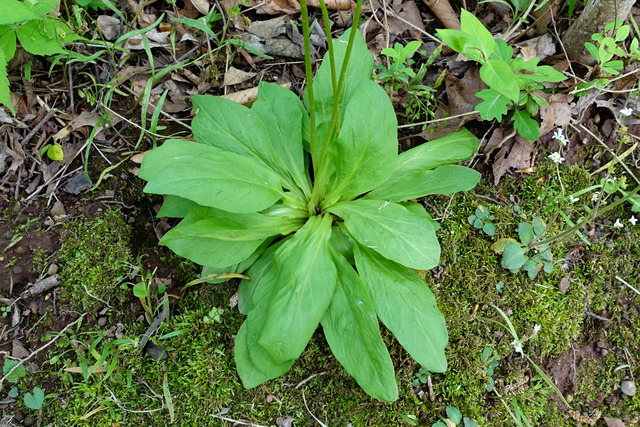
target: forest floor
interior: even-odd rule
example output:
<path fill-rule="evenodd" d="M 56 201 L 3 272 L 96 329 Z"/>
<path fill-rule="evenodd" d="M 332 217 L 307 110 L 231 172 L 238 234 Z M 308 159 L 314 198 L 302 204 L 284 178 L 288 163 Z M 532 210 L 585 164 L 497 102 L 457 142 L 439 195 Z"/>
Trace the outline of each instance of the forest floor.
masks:
<path fill-rule="evenodd" d="M 192 113 L 189 97 L 195 93 L 247 97 L 260 80 L 284 84 L 301 96 L 304 85 L 301 39 L 294 2 L 270 1 L 238 8 L 235 2 L 148 2 L 143 8 L 132 0 L 118 4 L 119 13 L 75 7 L 71 21 L 87 38 L 113 40 L 128 31 L 160 22 L 156 29 L 128 38 L 120 50 L 105 49 L 92 63 L 79 61 L 51 66 L 46 58 L 20 53 L 8 66 L 17 115 L 0 111 L 0 353 L 3 366 L 0 402 L 0 426 L 67 425 L 123 426 L 159 425 L 378 426 L 427 425 L 455 417 L 452 408 L 483 426 L 617 426 L 640 424 L 640 395 L 635 393 L 640 351 L 640 214 L 631 202 L 608 207 L 640 183 L 640 113 L 636 75 L 578 99 L 561 85 L 539 117 L 541 137 L 533 143 L 513 134 L 510 122 L 483 121 L 473 110 L 480 100 L 472 95 L 484 87 L 475 64 L 450 54 L 437 56 L 419 83 L 386 87 L 398 112 L 401 151 L 416 146 L 465 126 L 483 141 L 478 154 L 467 164 L 484 175 L 474 191 L 421 200 L 440 224 L 441 265 L 423 274 L 445 316 L 449 332 L 448 371 L 440 375 L 422 370 L 387 332 L 384 336 L 396 369 L 401 398 L 391 404 L 369 398 L 335 360 L 319 332 L 290 372 L 255 389 L 245 390 L 236 374 L 233 358 L 234 336 L 243 320 L 234 303 L 238 282 L 184 287 L 200 274 L 199 267 L 158 245 L 159 237 L 176 222 L 155 217 L 163 198 L 146 194 L 137 173 L 142 153 L 170 137 L 189 138 Z M 377 64 L 390 66 L 381 49 L 419 39 L 425 52 L 413 56 L 415 71 L 439 45 L 429 35 L 440 25 L 424 3 L 408 0 L 368 3 L 362 28 Z M 544 238 L 565 237 L 551 242 L 551 255 L 525 271 L 509 272 L 494 243 L 502 238 L 522 239 L 522 224 L 542 224 Z M 538 58 L 568 74 L 585 72 L 579 63 L 570 68 L 554 35 L 569 25 L 564 10 L 547 41 L 526 36 L 515 44 L 520 54 Z M 489 4 L 479 4 L 474 12 L 494 35 L 509 29 L 512 17 Z M 170 20 L 176 17 L 199 18 L 206 6 L 220 11 L 211 24 L 220 42 L 193 28 Z M 351 21 L 351 11 L 331 11 L 336 37 Z M 139 345 L 155 318 L 166 315 L 142 351 Z M 62 160 L 52 160 L 42 148 L 56 143 L 64 150 Z M 101 49 L 86 41 L 72 47 L 87 56 Z M 316 60 L 324 55 L 324 33 L 316 31 Z M 560 234 L 589 216 L 588 221 L 573 233 Z M 246 34 L 261 42 L 247 46 Z M 160 303 L 165 294 L 169 296 L 168 308 Z"/>

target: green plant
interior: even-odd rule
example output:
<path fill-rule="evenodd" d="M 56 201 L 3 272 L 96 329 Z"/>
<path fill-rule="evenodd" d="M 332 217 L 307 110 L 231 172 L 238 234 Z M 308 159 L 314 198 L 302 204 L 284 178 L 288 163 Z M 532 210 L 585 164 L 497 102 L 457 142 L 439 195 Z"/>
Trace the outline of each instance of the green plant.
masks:
<path fill-rule="evenodd" d="M 514 111 L 511 117 L 515 129 L 519 135 L 528 140 L 537 140 L 539 136 L 539 124 L 531 117 L 538 114 L 539 107 L 549 104 L 542 96 L 543 82 L 559 82 L 567 79 L 564 75 L 551 67 L 538 65 L 539 58 L 525 60 L 520 57 L 513 58 L 513 48 L 502 40 L 495 40 L 493 36 L 473 14 L 461 9 L 461 30 L 440 29 L 435 33 L 442 41 L 454 50 L 481 64 L 480 77 L 490 88 L 479 91 L 476 96 L 484 100 L 475 106 L 483 120 L 496 119 L 501 122 L 510 109 Z"/>
<path fill-rule="evenodd" d="M 546 225 L 542 219 L 538 217 L 534 217 L 531 223 L 524 222 L 520 222 L 517 229 L 519 240 L 512 238 L 503 238 L 499 239 L 491 245 L 491 249 L 502 256 L 501 265 L 515 274 L 522 269 L 527 272 L 528 276 L 532 278 L 536 276 L 542 269 L 549 274 L 553 269 L 554 265 L 552 252 L 548 243 L 538 243 L 547 229 Z"/>
<path fill-rule="evenodd" d="M 26 406 L 31 409 L 37 410 L 41 409 L 45 399 L 45 395 L 43 390 L 39 387 L 34 387 L 32 392 L 26 392 L 23 399 Z"/>
<path fill-rule="evenodd" d="M 429 370 L 423 367 L 421 367 L 421 369 L 415 374 L 415 378 L 412 382 L 413 387 L 418 387 L 422 384 L 426 384 L 430 375 L 430 374 Z"/>
<path fill-rule="evenodd" d="M 308 83 L 304 105 L 292 92 L 272 84 L 260 83 L 258 99 L 250 109 L 219 97 L 199 96 L 192 98 L 197 114 L 192 124 L 195 141 L 170 140 L 145 155 L 139 176 L 148 181 L 145 192 L 168 195 L 158 216 L 183 218 L 179 225 L 166 233 L 160 242 L 179 254 L 207 267 L 207 272 L 243 272 L 252 279 L 241 281 L 238 300 L 240 311 L 248 316 L 236 336 L 235 362 L 244 386 L 251 388 L 288 371 L 305 347 L 320 323 L 334 355 L 367 393 L 382 400 L 396 400 L 397 388 L 392 361 L 379 332 L 378 317 L 419 364 L 433 372 L 443 372 L 447 365 L 444 350 L 447 340 L 444 318 L 437 308 L 434 296 L 413 269 L 430 269 L 437 265 L 440 249 L 435 233 L 438 226 L 418 203 L 403 202 L 429 194 L 446 194 L 474 187 L 480 175 L 471 169 L 449 164 L 471 158 L 479 141 L 465 129 L 398 155 L 396 115 L 385 91 L 371 80 L 373 60 L 360 33 L 352 28 L 336 41 L 329 40 L 329 51 L 312 80 L 308 20 L 303 2 L 303 29 L 305 36 L 305 59 Z"/>
<path fill-rule="evenodd" d="M 451 406 L 447 406 L 446 409 L 447 418 L 442 418 L 442 420 L 432 424 L 432 427 L 451 427 L 461 425 L 465 427 L 477 427 L 478 425 L 476 421 L 472 419 L 467 417 L 463 417 L 462 413 L 455 407 Z"/>
<path fill-rule="evenodd" d="M 7 71 L 7 65 L 14 56 L 18 40 L 23 48 L 31 54 L 44 56 L 67 53 L 63 46 L 80 38 L 69 26 L 60 20 L 50 15 L 58 4 L 59 0 L 44 0 L 40 1 L 28 0 L 24 2 L 17 0 L 2 0 L 2 13 L 0 17 L 0 104 L 5 105 L 15 114 L 11 101 Z"/>
<path fill-rule="evenodd" d="M 12 307 L 10 306 L 2 306 L 0 309 L 1 316 L 6 318 L 7 317 L 11 314 L 12 310 Z"/>
<path fill-rule="evenodd" d="M 500 358 L 497 354 L 493 353 L 491 348 L 488 347 L 483 349 L 481 356 L 481 360 L 485 365 L 483 369 L 486 376 L 487 382 L 485 386 L 486 391 L 491 392 L 495 387 L 495 382 L 493 377 L 495 370 L 498 366 Z"/>
<path fill-rule="evenodd" d="M 220 317 L 224 314 L 225 310 L 221 308 L 215 307 L 214 307 L 203 317 L 203 322 L 209 324 L 217 323 L 221 323 L 222 321 L 222 317 Z"/>
<path fill-rule="evenodd" d="M 19 364 L 20 362 L 16 360 L 9 359 L 5 359 L 3 365 L 3 376 L 7 375 L 11 372 L 11 374 L 5 379 L 8 381 L 13 383 L 17 383 L 21 378 L 25 377 L 27 373 L 26 369 L 24 365 L 20 365 Z M 14 368 L 17 364 L 19 366 L 14 369 Z M 13 373 L 11 371 L 13 369 Z"/>
<path fill-rule="evenodd" d="M 492 221 L 496 218 L 490 214 L 489 210 L 485 207 L 479 204 L 475 211 L 475 213 L 468 217 L 468 221 L 474 228 L 483 230 L 487 235 L 492 236 L 496 233 L 496 226 Z"/>

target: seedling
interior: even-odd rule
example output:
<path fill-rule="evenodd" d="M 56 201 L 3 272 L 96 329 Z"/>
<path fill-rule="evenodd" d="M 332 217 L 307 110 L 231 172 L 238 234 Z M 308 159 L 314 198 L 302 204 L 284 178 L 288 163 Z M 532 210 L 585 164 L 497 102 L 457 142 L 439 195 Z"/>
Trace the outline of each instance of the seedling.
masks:
<path fill-rule="evenodd" d="M 471 158 L 480 143 L 468 130 L 462 130 L 398 154 L 397 125 L 394 109 L 385 90 L 372 81 L 373 59 L 358 28 L 361 0 L 356 5 L 353 27 L 335 41 L 328 39 L 329 51 L 313 78 L 307 10 L 305 1 L 301 2 L 307 79 L 304 104 L 290 91 L 274 84 L 260 83 L 258 99 L 250 109 L 219 97 L 197 96 L 192 99 L 197 114 L 192 124 L 195 141 L 170 140 L 146 154 L 138 176 L 148 181 L 145 192 L 168 195 L 158 216 L 183 218 L 179 225 L 166 233 L 160 242 L 180 255 L 207 267 L 207 273 L 243 273 L 252 279 L 240 282 L 238 309 L 247 316 L 235 339 L 235 362 L 244 387 L 253 388 L 288 371 L 320 324 L 334 355 L 370 396 L 389 401 L 397 399 L 398 393 L 392 361 L 379 331 L 379 318 L 419 364 L 433 372 L 443 372 L 447 365 L 444 349 L 448 340 L 444 318 L 435 305 L 435 297 L 413 269 L 431 269 L 438 264 L 440 249 L 435 233 L 437 225 L 420 204 L 405 201 L 431 194 L 447 194 L 472 188 L 480 177 L 476 171 L 451 164 Z M 328 11 L 322 10 L 329 35 Z"/>
<path fill-rule="evenodd" d="M 539 107 L 549 105 L 541 95 L 544 88 L 540 83 L 547 82 L 559 82 L 567 79 L 564 75 L 551 67 L 538 65 L 539 58 L 525 60 L 520 57 L 513 58 L 513 48 L 502 40 L 495 40 L 493 36 L 473 14 L 461 9 L 461 30 L 440 29 L 435 33 L 442 41 L 454 50 L 481 64 L 479 77 L 490 87 L 475 94 L 484 100 L 475 106 L 482 119 L 502 121 L 504 116 L 512 109 L 511 119 L 518 134 L 527 140 L 537 140 L 539 136 L 539 124 L 531 117 L 538 114 Z"/>
<path fill-rule="evenodd" d="M 447 418 L 442 418 L 442 420 L 432 424 L 432 427 L 450 427 L 454 426 L 475 427 L 479 427 L 476 421 L 472 419 L 467 417 L 463 417 L 462 413 L 456 407 L 446 406 L 446 412 Z"/>
<path fill-rule="evenodd" d="M 530 278 L 536 277 L 539 272 L 543 270 L 548 273 L 552 272 L 554 267 L 553 258 L 549 244 L 540 244 L 536 243 L 546 231 L 547 227 L 543 220 L 536 216 L 531 223 L 523 222 L 519 223 L 517 231 L 518 232 L 519 240 L 512 238 L 502 238 L 498 240 L 491 245 L 491 249 L 495 252 L 502 255 L 501 265 L 515 274 L 521 270 L 525 270 Z"/>
<path fill-rule="evenodd" d="M 203 319 L 203 322 L 207 324 L 220 323 L 222 322 L 222 315 L 224 314 L 225 310 L 221 308 L 215 307 L 213 307 Z"/>
<path fill-rule="evenodd" d="M 483 230 L 487 235 L 492 236 L 496 233 L 496 227 L 492 221 L 496 218 L 490 214 L 489 210 L 485 207 L 479 204 L 476 209 L 474 214 L 468 217 L 468 221 L 474 228 Z"/>
<path fill-rule="evenodd" d="M 484 348 L 481 357 L 482 361 L 485 365 L 483 369 L 487 380 L 487 384 L 485 386 L 485 390 L 489 392 L 493 391 L 495 387 L 495 382 L 493 378 L 494 373 L 496 368 L 498 367 L 500 358 L 497 354 L 493 353 L 492 349 L 487 347 L 488 348 Z"/>
<path fill-rule="evenodd" d="M 422 368 L 415 374 L 416 378 L 411 382 L 414 387 L 418 387 L 423 384 L 427 384 L 428 380 L 428 379 L 431 374 L 426 368 Z"/>

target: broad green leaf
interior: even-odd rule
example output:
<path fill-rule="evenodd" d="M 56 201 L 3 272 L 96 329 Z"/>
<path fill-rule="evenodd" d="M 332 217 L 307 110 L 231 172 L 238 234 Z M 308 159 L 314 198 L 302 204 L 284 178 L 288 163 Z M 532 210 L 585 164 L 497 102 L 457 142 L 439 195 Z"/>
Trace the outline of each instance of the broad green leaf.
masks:
<path fill-rule="evenodd" d="M 518 243 L 512 243 L 505 247 L 502 256 L 501 264 L 503 268 L 509 269 L 511 272 L 516 273 L 525 263 L 528 259 L 526 255 L 527 251 L 527 247 L 523 247 Z"/>
<path fill-rule="evenodd" d="M 54 11 L 55 8 L 60 4 L 60 0 L 37 0 L 31 2 L 30 7 L 35 14 L 42 16 Z"/>
<path fill-rule="evenodd" d="M 247 318 L 240 328 L 236 336 L 234 348 L 234 357 L 238 374 L 245 388 L 253 388 L 269 380 L 277 377 L 288 371 L 293 363 L 294 360 L 280 363 L 274 362 L 266 352 L 265 350 L 255 343 L 256 338 L 251 332 L 250 320 Z M 260 367 L 254 363 L 254 359 L 261 359 Z"/>
<path fill-rule="evenodd" d="M 21 1 L 15 0 L 2 0 L 2 12 L 0 15 L 0 25 L 18 23 L 31 20 L 38 20 L 40 17 L 29 8 L 26 4 Z"/>
<path fill-rule="evenodd" d="M 202 237 L 192 233 L 193 225 L 212 216 L 212 210 L 207 208 L 198 208 L 191 211 L 179 224 L 164 235 L 160 242 L 176 253 L 199 264 L 215 267 L 224 267 L 238 263 L 250 256 L 266 238 L 246 241 L 233 241 Z"/>
<path fill-rule="evenodd" d="M 241 280 L 238 291 L 238 304 L 239 310 L 242 314 L 246 314 L 254 308 L 254 293 L 263 276 L 265 276 L 273 267 L 275 251 L 285 242 L 293 237 L 289 236 L 265 249 L 260 255 L 258 259 L 251 265 L 246 274 L 250 279 L 248 280 L 245 279 Z"/>
<path fill-rule="evenodd" d="M 480 78 L 491 88 L 515 102 L 518 100 L 520 91 L 514 73 L 507 63 L 496 60 L 489 60 L 480 67 Z"/>
<path fill-rule="evenodd" d="M 25 393 L 24 398 L 24 402 L 27 407 L 34 410 L 38 410 L 41 409 L 45 399 L 44 391 L 39 387 L 35 387 L 31 393 L 29 392 Z"/>
<path fill-rule="evenodd" d="M 16 29 L 17 36 L 23 48 L 30 53 L 37 55 L 51 55 L 65 52 L 64 45 L 80 38 L 70 27 L 63 22 L 54 18 L 46 18 L 39 20 L 29 21 Z"/>
<path fill-rule="evenodd" d="M 427 181 L 426 171 L 445 165 L 467 160 L 474 155 L 479 145 L 479 140 L 465 128 L 444 137 L 425 143 L 400 154 L 394 172 L 386 182 L 365 196 L 365 198 L 387 200 L 385 194 L 391 192 L 402 192 L 405 185 L 422 177 L 423 182 Z M 427 193 L 415 195 L 397 201 L 423 196 Z"/>
<path fill-rule="evenodd" d="M 327 341 L 335 357 L 347 371 L 358 383 L 367 394 L 374 398 L 386 401 L 395 401 L 398 397 L 398 393 L 393 364 L 387 349 L 382 339 L 375 310 L 370 297 L 362 281 L 351 265 L 340 254 L 334 253 L 337 270 L 337 284 L 331 303 L 322 320 L 322 328 Z"/>
<path fill-rule="evenodd" d="M 466 56 L 475 61 L 481 62 L 483 59 L 481 51 L 476 48 L 478 44 L 473 35 L 461 31 L 449 29 L 438 29 L 436 32 L 436 36 L 456 52 L 462 53 Z"/>
<path fill-rule="evenodd" d="M 474 170 L 463 166 L 455 165 L 445 165 L 432 170 L 420 171 L 415 170 L 410 173 L 403 174 L 402 178 L 392 184 L 385 183 L 383 186 L 377 188 L 365 196 L 364 199 L 383 200 L 398 202 L 433 194 L 440 194 L 447 195 L 459 191 L 466 191 L 472 189 L 480 179 L 481 175 Z"/>
<path fill-rule="evenodd" d="M 258 98 L 250 110 L 256 113 L 265 124 L 270 124 L 269 133 L 279 171 L 288 174 L 297 184 L 301 188 L 310 190 L 311 186 L 308 175 L 305 169 L 302 139 L 303 141 L 302 127 L 304 122 L 309 120 L 307 113 L 300 99 L 291 91 L 279 85 L 261 82 L 259 86 Z"/>
<path fill-rule="evenodd" d="M 530 141 L 536 141 L 539 137 L 539 127 L 537 122 L 533 119 L 531 117 L 527 111 L 523 110 L 516 110 L 513 117 L 514 127 L 517 131 L 520 136 Z"/>
<path fill-rule="evenodd" d="M 11 101 L 10 90 L 10 85 L 7 74 L 7 62 L 5 59 L 4 53 L 2 49 L 0 49 L 0 104 L 5 105 L 15 116 L 15 110 L 13 106 Z"/>
<path fill-rule="evenodd" d="M 513 48 L 507 44 L 504 40 L 496 40 L 496 48 L 490 58 L 496 60 L 508 63 L 512 60 L 513 54 Z"/>
<path fill-rule="evenodd" d="M 462 413 L 456 407 L 448 406 L 446 408 L 447 417 L 457 425 L 462 422 Z"/>
<path fill-rule="evenodd" d="M 347 237 L 339 226 L 332 226 L 332 234 L 330 240 L 330 245 L 341 255 L 353 266 L 355 266 L 355 263 L 353 253 L 353 242 Z"/>
<path fill-rule="evenodd" d="M 335 184 L 326 197 L 328 205 L 342 199 L 351 199 L 378 186 L 387 180 L 395 169 L 395 161 L 397 157 L 397 122 L 395 112 L 384 89 L 371 80 L 364 80 L 347 105 L 344 119 L 338 139 L 334 140 L 328 148 L 328 155 L 337 175 Z"/>
<path fill-rule="evenodd" d="M 476 110 L 479 111 L 481 118 L 485 120 L 490 120 L 497 119 L 498 121 L 502 121 L 502 116 L 508 113 L 508 108 L 512 103 L 509 99 L 493 89 L 485 89 L 476 93 L 477 97 L 484 100 L 475 106 Z"/>
<path fill-rule="evenodd" d="M 425 283 L 414 270 L 402 266 L 381 256 L 371 250 L 356 244 L 355 257 L 358 271 L 372 299 L 378 317 L 393 334 L 400 343 L 418 363 L 432 372 L 445 372 L 447 363 L 444 349 L 449 341 L 444 317 L 438 309 L 434 295 Z"/>
<path fill-rule="evenodd" d="M 197 115 L 193 120 L 192 125 L 194 137 L 198 142 L 257 160 L 263 165 L 267 165 L 284 177 L 288 176 L 287 170 L 283 170 L 282 161 L 272 142 L 270 134 L 266 124 L 257 112 L 237 103 L 220 97 L 205 95 L 198 95 L 191 98 Z M 288 120 L 288 117 L 283 116 L 278 120 Z M 268 123 L 271 127 L 274 123 Z"/>
<path fill-rule="evenodd" d="M 200 277 L 203 282 L 213 284 L 223 283 L 229 280 L 229 278 L 216 278 L 216 275 L 232 273 L 243 273 L 256 262 L 269 246 L 273 242 L 273 238 L 268 238 L 248 257 L 244 260 L 238 263 L 224 267 L 203 266 Z M 246 314 L 246 312 L 239 308 L 240 313 Z M 240 301 L 238 305 L 240 306 Z"/>
<path fill-rule="evenodd" d="M 362 245 L 376 251 L 385 257 L 408 267 L 418 269 L 430 269 L 438 265 L 440 254 L 440 247 L 436 238 L 434 228 L 430 220 L 420 215 L 416 215 L 401 205 L 385 201 L 360 199 L 358 200 L 338 203 L 327 210 L 332 213 L 338 215 L 344 219 L 344 225 L 350 234 Z"/>
<path fill-rule="evenodd" d="M 157 214 L 156 217 L 160 218 L 164 217 L 183 218 L 187 216 L 193 209 L 201 207 L 200 205 L 190 200 L 174 195 L 168 195 L 164 197 L 164 202 Z"/>
<path fill-rule="evenodd" d="M 460 17 L 461 25 L 461 31 L 472 36 L 474 40 L 474 47 L 476 47 L 482 51 L 485 58 L 489 58 L 495 49 L 496 47 L 496 42 L 493 36 L 479 20 L 471 13 L 462 8 Z"/>
<path fill-rule="evenodd" d="M 16 34 L 14 30 L 10 28 L 0 28 L 0 53 L 4 51 L 4 61 L 8 63 L 14 56 L 17 44 L 16 43 Z"/>
<path fill-rule="evenodd" d="M 148 193 L 176 195 L 194 201 L 203 206 L 210 206 L 231 212 L 244 213 L 256 212 L 272 205 L 282 197 L 280 177 L 253 159 L 203 144 L 179 140 L 169 140 L 159 147 L 146 154 L 141 166 L 139 176 L 148 181 L 144 191 Z"/>
<path fill-rule="evenodd" d="M 314 100 L 316 115 L 316 136 L 317 140 L 316 151 L 311 154 L 315 159 L 319 159 L 323 150 L 329 130 L 335 98 L 339 101 L 341 123 L 345 113 L 345 106 L 356 93 L 362 81 L 371 79 L 373 67 L 373 57 L 368 49 L 361 33 L 357 31 L 354 37 L 354 42 L 345 75 L 341 93 L 335 97 L 332 82 L 329 55 L 326 55 L 313 80 Z M 337 80 L 342 68 L 351 30 L 347 30 L 338 39 L 333 41 Z M 308 94 L 305 90 L 305 101 L 308 106 Z"/>
<path fill-rule="evenodd" d="M 419 203 L 415 202 L 406 202 L 399 204 L 404 207 L 413 213 L 419 216 L 422 216 L 429 220 L 434 228 L 435 231 L 439 230 L 440 226 L 438 222 L 433 219 L 430 214 L 426 211 L 424 206 Z"/>
<path fill-rule="evenodd" d="M 283 362 L 297 358 L 301 354 L 330 304 L 336 285 L 336 269 L 328 244 L 331 233 L 332 215 L 312 216 L 303 227 L 289 240 L 278 249 L 274 255 L 274 268 L 278 274 L 278 284 L 267 306 L 261 306 L 257 301 L 248 316 L 251 317 L 256 312 L 266 313 L 258 342 L 276 362 Z"/>

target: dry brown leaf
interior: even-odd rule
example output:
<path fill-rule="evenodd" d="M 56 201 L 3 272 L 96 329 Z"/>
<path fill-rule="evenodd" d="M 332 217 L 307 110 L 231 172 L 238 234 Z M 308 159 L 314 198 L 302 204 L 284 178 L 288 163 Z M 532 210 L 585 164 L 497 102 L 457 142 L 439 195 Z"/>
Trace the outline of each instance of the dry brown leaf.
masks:
<path fill-rule="evenodd" d="M 112 41 L 116 39 L 120 35 L 121 31 L 121 21 L 114 17 L 107 15 L 101 15 L 97 17 L 97 25 L 99 30 L 102 34 L 106 40 Z"/>
<path fill-rule="evenodd" d="M 494 178 L 494 184 L 498 185 L 501 177 L 511 169 L 524 169 L 533 166 L 532 152 L 534 143 L 517 136 L 513 144 L 505 144 L 498 152 L 495 158 L 492 166 Z"/>
<path fill-rule="evenodd" d="M 210 5 L 208 1 L 206 0 L 185 0 L 185 3 L 190 2 L 196 10 L 198 10 L 201 14 L 206 15 L 208 14 L 210 9 Z"/>
<path fill-rule="evenodd" d="M 54 142 L 58 142 L 70 135 L 74 131 L 82 127 L 87 126 L 94 127 L 102 117 L 97 111 L 83 111 L 82 113 L 74 118 L 63 128 L 58 131 L 53 137 Z"/>
<path fill-rule="evenodd" d="M 548 105 L 540 108 L 540 116 L 542 120 L 540 127 L 540 135 L 543 135 L 557 127 L 562 127 L 566 126 L 570 123 L 573 112 L 575 108 L 575 104 L 570 102 L 573 100 L 573 96 L 568 94 L 554 94 L 548 97 Z"/>
<path fill-rule="evenodd" d="M 277 15 L 281 15 L 294 14 L 300 12 L 300 5 L 298 1 L 294 0 L 269 0 L 265 1 L 257 0 L 252 0 L 250 5 L 256 6 L 256 12 L 262 14 Z"/>
<path fill-rule="evenodd" d="M 450 0 L 423 0 L 424 2 L 432 11 L 444 26 L 445 28 L 449 29 L 460 30 L 460 22 L 457 15 L 454 11 L 449 1 Z"/>
<path fill-rule="evenodd" d="M 228 86 L 238 84 L 246 81 L 251 79 L 257 75 L 258 73 L 251 72 L 247 72 L 243 71 L 231 66 L 224 76 L 224 80 L 223 85 Z"/>
<path fill-rule="evenodd" d="M 356 5 L 350 0 L 325 0 L 325 3 L 328 10 L 349 10 Z M 309 0 L 307 5 L 314 7 L 320 7 L 320 4 L 318 0 Z"/>
<path fill-rule="evenodd" d="M 556 53 L 556 48 L 552 36 L 548 33 L 541 36 L 533 38 L 518 44 L 520 48 L 520 52 L 525 60 L 529 60 L 535 58 L 542 60 Z"/>
<path fill-rule="evenodd" d="M 238 103 L 244 105 L 248 105 L 253 103 L 257 99 L 258 93 L 258 87 L 252 88 L 236 92 L 230 94 L 224 95 L 222 97 Z M 287 83 L 283 84 L 279 85 L 286 88 L 291 88 L 291 83 Z"/>
<path fill-rule="evenodd" d="M 388 28 L 390 36 L 397 36 L 408 30 L 414 40 L 422 40 L 422 33 L 420 30 L 425 31 L 424 23 L 416 3 L 412 0 L 402 3 L 397 9 L 398 11 L 395 17 L 392 15 L 388 17 Z"/>
<path fill-rule="evenodd" d="M 132 11 L 135 15 L 139 24 L 142 28 L 146 28 L 156 22 L 157 16 L 150 14 L 144 13 L 142 5 L 135 2 L 135 0 L 127 0 L 127 2 Z"/>

